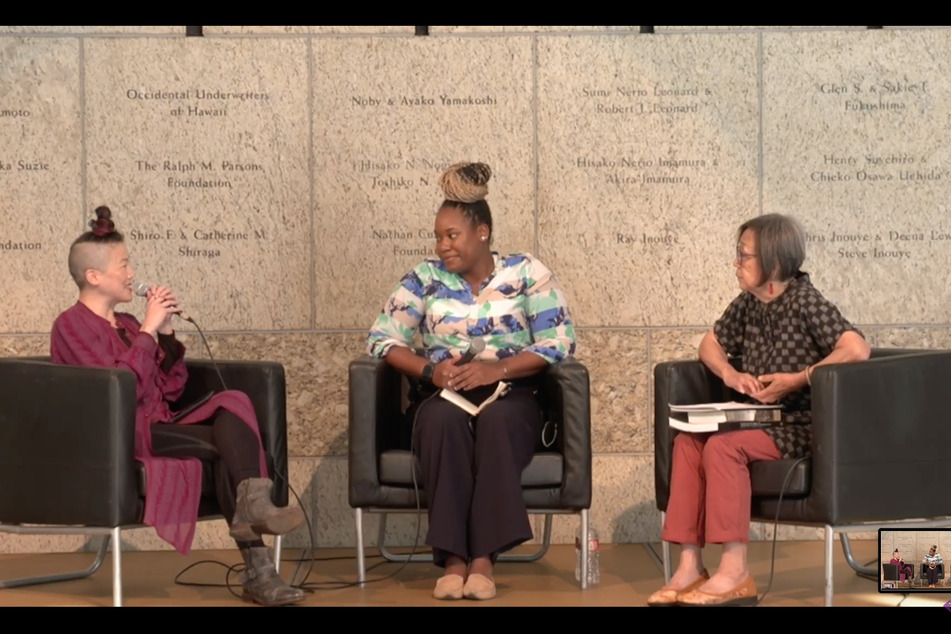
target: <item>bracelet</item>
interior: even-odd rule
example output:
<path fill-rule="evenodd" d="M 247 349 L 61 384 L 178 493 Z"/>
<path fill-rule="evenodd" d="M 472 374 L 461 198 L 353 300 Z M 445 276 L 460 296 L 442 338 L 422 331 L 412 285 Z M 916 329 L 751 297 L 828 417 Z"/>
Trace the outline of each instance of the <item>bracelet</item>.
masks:
<path fill-rule="evenodd" d="M 807 367 L 804 371 L 806 375 L 807 385 L 811 387 L 812 383 L 811 382 L 811 375 L 814 368 L 814 366 L 807 366 Z"/>

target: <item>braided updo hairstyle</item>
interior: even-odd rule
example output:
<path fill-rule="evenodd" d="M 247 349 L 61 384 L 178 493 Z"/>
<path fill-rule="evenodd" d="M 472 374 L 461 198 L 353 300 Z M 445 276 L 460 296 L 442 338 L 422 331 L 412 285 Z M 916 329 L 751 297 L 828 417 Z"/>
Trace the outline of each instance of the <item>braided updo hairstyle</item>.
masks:
<path fill-rule="evenodd" d="M 92 268 L 100 269 L 104 267 L 101 251 L 97 246 L 124 243 L 124 236 L 116 230 L 115 225 L 111 218 L 111 211 L 106 205 L 95 208 L 96 219 L 89 221 L 90 230 L 82 234 L 72 243 L 69 254 L 68 263 L 70 274 L 81 290 L 85 285 L 85 270 Z"/>
<path fill-rule="evenodd" d="M 487 184 L 492 174 L 491 168 L 483 163 L 458 163 L 449 167 L 442 175 L 439 183 L 445 197 L 441 207 L 458 208 L 467 219 L 475 226 L 484 225 L 488 226 L 491 240 L 492 230 L 492 218 L 489 206 L 485 200 L 488 190 Z"/>

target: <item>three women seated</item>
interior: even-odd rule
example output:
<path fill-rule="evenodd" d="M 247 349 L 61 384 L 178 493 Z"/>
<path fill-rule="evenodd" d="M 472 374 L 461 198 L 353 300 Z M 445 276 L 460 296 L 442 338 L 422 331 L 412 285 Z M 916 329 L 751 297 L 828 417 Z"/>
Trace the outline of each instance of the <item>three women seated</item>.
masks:
<path fill-rule="evenodd" d="M 409 412 L 413 423 L 412 448 L 419 461 L 421 484 L 428 496 L 429 530 L 426 540 L 443 572 L 432 594 L 439 599 L 488 599 L 496 595 L 493 567 L 499 554 L 533 537 L 520 487 L 521 474 L 541 442 L 542 416 L 536 397 L 538 374 L 575 351 L 575 333 L 564 295 L 551 272 L 530 254 L 502 255 L 492 250 L 493 220 L 486 199 L 491 170 L 482 163 L 452 165 L 439 181 L 445 195 L 435 219 L 435 257 L 422 262 L 400 280 L 371 329 L 366 350 L 424 386 Z M 734 266 L 740 292 L 700 343 L 699 357 L 726 385 L 753 402 L 783 404 L 784 425 L 767 429 L 678 435 L 674 442 L 670 498 L 662 538 L 681 545 L 680 563 L 670 582 L 650 597 L 649 605 L 755 603 L 756 589 L 747 566 L 751 494 L 749 462 L 806 456 L 810 443 L 810 380 L 817 365 L 865 360 L 871 350 L 862 335 L 814 286 L 800 269 L 805 257 L 805 235 L 798 223 L 788 217 L 771 214 L 754 218 L 739 227 Z M 91 235 L 73 247 L 78 259 L 89 253 L 73 272 L 81 291 L 80 302 L 57 321 L 53 334 L 53 358 L 61 362 L 124 367 L 136 373 L 141 391 L 137 425 L 137 456 L 154 465 L 165 459 L 187 463 L 191 458 L 167 448 L 163 432 L 170 428 L 215 429 L 210 435 L 236 457 L 226 466 L 233 483 L 266 489 L 268 484 L 252 410 L 224 395 L 173 427 L 167 402 L 179 394 L 184 374 L 181 344 L 174 339 L 170 318 L 181 309 L 170 288 L 150 288 L 143 324 L 113 308 L 132 299 L 132 273 L 121 237 L 104 240 Z M 298 602 L 303 596 L 277 579 L 270 561 L 258 558 L 261 532 L 287 532 L 301 519 L 282 510 L 244 506 L 261 493 L 238 487 L 223 488 L 219 495 L 231 518 L 232 532 L 245 556 L 251 578 L 245 585 L 246 595 L 261 604 Z M 437 395 L 444 387 L 479 403 L 493 393 L 500 380 L 512 386 L 508 394 L 473 417 Z M 152 525 L 193 527 L 194 510 L 173 515 L 153 504 Z M 707 542 L 724 544 L 720 566 L 712 577 L 703 568 L 700 551 Z M 459 362 L 473 340 L 482 340 L 485 348 L 466 363 Z M 191 535 L 169 534 L 169 540 L 184 548 Z M 422 335 L 423 356 L 412 348 L 416 334 Z M 738 357 L 743 365 L 734 368 L 729 357 Z"/>

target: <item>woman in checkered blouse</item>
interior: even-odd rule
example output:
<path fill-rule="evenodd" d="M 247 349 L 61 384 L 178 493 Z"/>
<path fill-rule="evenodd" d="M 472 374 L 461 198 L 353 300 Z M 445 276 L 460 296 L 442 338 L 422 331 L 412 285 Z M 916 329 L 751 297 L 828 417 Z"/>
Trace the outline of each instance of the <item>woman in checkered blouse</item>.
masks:
<path fill-rule="evenodd" d="M 648 605 L 712 605 L 756 603 L 757 591 L 747 565 L 751 496 L 749 463 L 756 460 L 773 460 L 808 455 L 811 437 L 810 416 L 810 386 L 812 372 L 817 365 L 867 360 L 871 349 L 865 339 L 811 283 L 807 274 L 799 270 L 805 258 L 805 234 L 798 222 L 786 216 L 771 214 L 754 218 L 739 227 L 734 266 L 741 294 L 733 301 L 700 343 L 699 354 L 703 363 L 729 387 L 754 402 L 783 404 L 785 425 L 764 430 L 746 430 L 705 434 L 679 434 L 674 441 L 670 497 L 662 539 L 682 545 L 679 567 L 669 583 L 649 598 Z M 724 544 L 720 567 L 709 580 L 700 558 L 704 542 Z M 733 368 L 728 357 L 741 357 L 740 369 Z"/>

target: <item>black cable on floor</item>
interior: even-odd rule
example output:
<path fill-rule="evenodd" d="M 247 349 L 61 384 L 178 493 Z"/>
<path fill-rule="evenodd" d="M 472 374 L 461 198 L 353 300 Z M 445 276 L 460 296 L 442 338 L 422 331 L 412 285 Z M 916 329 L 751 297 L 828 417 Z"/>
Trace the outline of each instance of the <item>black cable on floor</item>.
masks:
<path fill-rule="evenodd" d="M 755 603 L 754 607 L 759 606 L 765 598 L 771 588 L 774 576 L 775 564 L 776 544 L 778 532 L 778 520 L 781 508 L 782 499 L 794 471 L 797 466 L 810 457 L 806 456 L 795 461 L 788 471 L 783 483 L 777 504 L 777 509 L 774 524 L 774 533 L 772 543 L 772 549 L 770 575 L 766 590 L 762 594 Z"/>
<path fill-rule="evenodd" d="M 203 560 L 189 565 L 179 572 L 173 582 L 178 585 L 201 587 L 225 587 L 235 596 L 240 598 L 240 594 L 235 591 L 230 579 L 234 572 L 243 572 L 244 564 L 240 563 L 230 566 L 215 560 Z M 291 577 L 291 581 L 288 585 L 309 592 L 320 590 L 333 590 L 361 586 L 359 581 L 348 582 L 342 581 L 320 581 L 306 582 L 313 572 L 314 561 L 326 561 L 356 559 L 356 555 L 326 558 L 300 557 L 287 560 L 282 558 L 281 562 L 292 561 L 297 562 L 297 567 Z M 419 543 L 421 523 L 421 507 L 415 465 L 415 436 L 413 432 L 411 439 L 412 474 L 416 504 L 416 531 L 412 548 L 406 560 L 393 572 L 378 578 L 365 580 L 363 584 L 376 583 L 393 578 L 403 570 L 416 553 Z M 227 569 L 224 583 L 187 582 L 181 579 L 183 574 L 201 564 L 212 564 L 221 566 Z M 311 546 L 303 552 L 315 553 L 316 549 L 313 543 L 313 533 L 311 521 L 300 498 L 289 482 L 282 474 L 278 474 L 287 484 L 303 513 Z M 310 565 L 300 584 L 294 582 L 304 561 L 308 561 Z M 419 410 L 423 404 L 437 396 L 438 391 L 423 400 L 415 412 L 412 427 L 414 433 Z M 385 559 L 365 569 L 367 573 L 383 564 L 388 563 Z M 383 557 L 382 553 L 370 558 Z"/>

